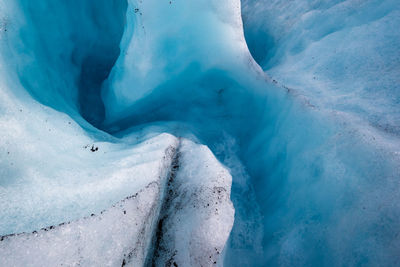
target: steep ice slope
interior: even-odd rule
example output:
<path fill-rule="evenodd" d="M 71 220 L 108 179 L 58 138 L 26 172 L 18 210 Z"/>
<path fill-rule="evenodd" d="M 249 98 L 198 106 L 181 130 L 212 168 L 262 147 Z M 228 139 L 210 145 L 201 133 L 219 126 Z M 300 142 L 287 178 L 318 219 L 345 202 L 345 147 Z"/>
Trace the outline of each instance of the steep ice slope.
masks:
<path fill-rule="evenodd" d="M 59 5 L 53 1 L 43 1 L 37 5 L 26 1 L 0 1 L 1 32 L 0 37 L 0 167 L 0 235 L 36 231 L 1 238 L 1 265 L 27 265 L 39 266 L 59 263 L 120 266 L 126 256 L 125 263 L 136 266 L 142 264 L 151 251 L 150 247 L 158 220 L 158 214 L 162 207 L 172 159 L 170 149 L 177 149 L 179 139 L 168 134 L 155 135 L 147 131 L 137 132 L 123 138 L 117 138 L 95 128 L 80 116 L 97 125 L 86 116 L 96 114 L 95 119 L 101 119 L 96 105 L 102 102 L 98 99 L 81 99 L 79 95 L 90 98 L 94 92 L 100 94 L 100 84 L 105 77 L 102 70 L 111 64 L 114 51 L 113 42 L 119 42 L 117 38 L 97 35 L 106 27 L 96 20 L 103 20 L 102 14 L 109 15 L 111 22 L 115 12 L 120 12 L 124 2 L 112 1 L 96 2 L 97 6 L 91 5 L 92 1 L 73 1 Z M 205 195 L 198 191 L 198 198 L 210 197 L 209 188 L 216 186 L 223 188 L 224 194 L 219 214 L 215 214 L 214 205 L 204 209 L 205 217 L 193 222 L 212 228 L 216 225 L 221 231 L 200 243 L 207 252 L 216 249 L 222 252 L 233 222 L 233 209 L 229 198 L 231 179 L 229 174 L 207 148 L 185 141 L 186 146 L 202 151 L 202 156 L 196 154 L 197 170 L 211 166 L 208 174 L 217 173 L 219 177 L 211 176 L 209 182 L 201 185 L 208 190 Z M 128 216 L 121 211 L 121 207 L 139 209 Z M 203 256 L 191 251 L 189 259 L 199 260 Z M 189 157 L 185 156 L 185 164 L 182 169 L 191 170 Z M 183 180 L 197 178 L 188 173 L 179 176 Z M 181 248 L 191 247 L 185 242 L 194 243 L 192 238 L 187 238 Z M 88 114 L 81 108 L 82 104 L 92 107 Z M 221 255 L 213 255 L 213 260 L 221 263 Z M 117 202 L 136 193 L 139 197 Z M 111 34 L 118 30 L 118 26 L 110 25 Z M 179 235 L 180 227 L 173 226 L 176 232 L 169 232 Z M 86 57 L 90 58 L 90 65 L 85 67 Z M 76 23 L 81 23 L 81 31 L 77 31 Z M 170 224 L 180 223 L 175 220 L 168 220 Z M 193 183 L 193 191 L 199 187 Z M 141 224 L 147 227 L 143 233 Z M 180 191 L 177 196 L 185 198 Z M 36 254 L 33 260 L 29 254 Z M 101 51 L 108 53 L 104 57 Z"/>
<path fill-rule="evenodd" d="M 400 131 L 400 56 L 399 52 L 400 42 L 400 33 L 397 29 L 400 25 L 400 2 L 395 0 L 378 1 L 374 0 L 360 1 L 356 0 L 302 1 L 284 1 L 280 0 L 266 1 L 243 0 L 243 17 L 246 39 L 253 55 L 263 68 L 272 78 L 301 96 L 305 97 L 310 104 L 322 109 L 329 109 L 343 112 L 361 127 L 372 126 L 387 133 L 399 135 Z"/>
<path fill-rule="evenodd" d="M 161 215 L 154 251 L 154 257 L 148 260 L 155 266 L 214 266 L 222 263 L 221 256 L 233 224 L 234 209 L 230 200 L 230 194 L 231 176 L 225 168 L 221 168 L 220 164 L 206 146 L 199 146 L 187 140 L 183 139 L 180 145 L 176 161 L 176 172 L 168 182 L 167 195 Z"/>
<path fill-rule="evenodd" d="M 324 86 L 315 89 L 309 72 L 302 65 L 315 66 L 302 56 L 286 61 L 288 53 L 308 51 L 309 45 L 302 51 L 302 32 L 295 27 L 282 46 L 275 46 L 277 52 L 255 54 L 250 40 L 250 49 L 260 63 L 264 57 L 272 66 L 261 64 L 263 68 L 271 70 L 271 80 L 253 60 L 245 42 L 238 0 L 172 1 L 130 1 L 127 9 L 126 26 L 122 18 L 110 19 L 111 31 L 124 32 L 120 46 L 121 52 L 106 83 L 101 86 L 107 121 L 102 125 L 101 105 L 99 87 L 116 57 L 104 60 L 97 56 L 107 53 L 115 56 L 119 35 L 103 50 L 94 49 L 96 56 L 85 69 L 84 58 L 92 53 L 84 44 L 95 43 L 102 31 L 91 23 L 97 16 L 110 18 L 124 11 L 123 5 L 113 6 L 114 1 L 100 1 L 98 8 L 90 5 L 91 1 L 69 1 L 59 10 L 52 0 L 36 6 L 25 1 L 0 1 L 1 24 L 1 91 L 2 133 L 11 140 L 16 140 L 12 146 L 4 145 L 21 151 L 16 158 L 21 163 L 19 168 L 6 168 L 5 177 L 17 177 L 20 170 L 26 179 L 15 184 L 17 191 L 35 177 L 29 171 L 38 169 L 41 176 L 50 177 L 58 173 L 56 166 L 84 166 L 84 183 L 89 181 L 93 168 L 104 163 L 124 161 L 125 152 L 132 153 L 138 143 L 161 133 L 167 132 L 206 144 L 229 169 L 232 175 L 232 200 L 236 209 L 234 226 L 225 253 L 225 266 L 289 266 L 398 265 L 399 198 L 400 148 L 398 137 L 372 127 L 359 127 L 374 121 L 369 114 L 375 114 L 374 110 L 357 112 L 366 102 L 352 98 L 357 108 L 344 101 L 343 108 L 333 101 L 330 84 L 336 84 L 342 75 L 336 67 L 346 60 L 344 43 L 340 58 L 327 53 L 331 39 L 322 38 L 318 54 L 324 59 L 317 64 L 335 65 L 334 71 L 324 73 Z M 308 10 L 309 1 L 288 1 L 286 6 L 274 9 L 282 2 L 254 1 L 252 11 L 261 13 L 254 18 L 262 20 L 270 6 L 272 20 L 278 19 L 276 34 L 286 34 L 299 16 L 304 20 L 309 16 L 310 37 L 325 36 L 324 21 L 330 28 L 330 17 L 334 26 L 349 23 L 357 29 L 378 25 L 382 29 L 363 39 L 372 42 L 368 53 L 359 57 L 371 63 L 370 53 L 382 44 L 382 59 L 374 53 L 373 59 L 380 58 L 389 71 L 376 70 L 374 64 L 355 64 L 352 71 L 369 67 L 365 75 L 350 76 L 344 84 L 375 84 L 368 79 L 372 76 L 378 86 L 396 83 L 396 56 L 390 57 L 398 36 L 393 27 L 398 21 L 396 1 L 347 1 L 337 5 L 331 1 L 320 5 L 334 15 L 319 17 L 316 11 L 303 17 L 303 9 Z M 154 261 L 170 258 L 174 247 L 182 247 L 182 238 L 168 241 L 168 236 L 179 237 L 181 232 L 162 231 L 155 242 Z M 97 161 L 85 154 L 75 157 L 76 149 L 95 142 L 111 142 L 103 145 L 115 149 L 111 159 L 104 155 Z M 387 111 L 370 101 L 381 119 L 395 127 L 397 102 L 375 97 L 387 105 Z M 88 114 L 97 114 L 92 122 L 118 137 L 113 137 L 90 126 L 79 113 L 90 120 L 76 96 L 88 89 L 82 99 L 89 97 Z M 25 90 L 38 100 L 70 115 L 84 130 L 72 121 L 73 130 L 64 127 L 70 117 L 37 104 Z M 170 218 L 189 220 L 199 215 L 186 207 Z M 167 203 L 167 210 L 182 202 L 192 203 L 182 195 Z M 277 41 L 268 35 L 260 36 L 261 48 Z M 91 65 L 104 64 L 102 76 L 90 71 Z M 184 263 L 191 254 L 184 252 L 171 257 Z M 32 63 L 38 72 L 28 69 L 26 58 L 35 59 L 41 63 Z M 52 138 L 53 128 L 45 127 L 47 113 L 52 126 L 59 129 Z M 381 88 L 389 99 L 396 99 L 396 92 Z M 78 46 L 71 45 L 69 32 L 78 37 Z M 68 34 L 55 38 L 45 32 L 64 32 Z M 104 204 L 116 192 L 97 199 Z M 76 20 L 74 9 L 87 11 Z M 77 23 L 82 27 L 88 34 L 76 33 Z M 74 62 L 74 47 L 79 50 L 78 63 Z M 114 166 L 105 166 L 106 171 L 119 173 Z M 0 159 L 7 164 L 8 155 L 5 150 Z M 360 89 L 364 96 L 373 97 L 369 90 Z M 179 192 L 181 179 L 171 187 Z M 375 18 L 362 24 L 372 11 Z M 101 154 L 102 143 L 97 152 L 86 151 L 91 155 Z M 346 35 L 347 42 L 354 45 L 352 35 Z M 131 137 L 119 138 L 124 129 Z M 6 188 L 11 188 L 15 178 L 9 180 Z M 198 186 L 194 183 L 189 191 L 196 191 Z M 246 25 L 246 34 L 255 27 Z M 190 161 L 195 166 L 200 160 L 196 158 Z M 289 19 L 280 20 L 286 11 Z M 30 198 L 41 196 L 37 193 L 25 197 Z M 172 226 L 171 229 L 189 230 L 185 228 Z M 139 133 L 144 127 L 149 135 Z M 93 8 L 99 11 L 87 16 Z M 21 129 L 15 135 L 10 129 Z M 343 20 L 336 20 L 336 15 L 342 15 Z M 58 136 L 67 141 L 60 144 Z M 108 177 L 96 176 L 97 181 Z M 55 27 L 46 28 L 53 21 Z M 27 14 L 36 14 L 32 20 Z M 85 199 L 72 198 L 79 202 Z"/>
<path fill-rule="evenodd" d="M 77 87 L 74 92 L 70 86 L 61 85 L 63 77 L 69 84 L 75 84 L 76 80 L 68 80 L 67 75 L 75 75 L 76 68 L 65 67 L 63 71 L 59 70 L 61 64 L 72 64 L 59 59 L 59 65 L 49 58 L 58 58 L 58 53 L 64 56 L 70 53 L 69 44 L 46 53 L 43 47 L 64 41 L 60 36 L 57 41 L 40 41 L 38 35 L 42 34 L 49 39 L 53 38 L 51 30 L 47 36 L 44 32 L 34 33 L 35 26 L 25 24 L 24 17 L 31 15 L 35 15 L 35 11 L 23 13 L 19 2 L 1 2 L 1 17 L 7 19 L 0 37 L 0 111 L 0 175 L 0 200 L 1 206 L 0 235 L 29 231 L 75 219 L 103 210 L 127 196 L 134 194 L 163 173 L 162 166 L 170 166 L 162 157 L 167 147 L 176 143 L 176 138 L 167 135 L 156 137 L 145 144 L 134 146 L 138 143 L 125 143 L 94 128 L 82 119 L 77 111 L 78 100 L 66 97 L 65 94 L 77 94 Z M 48 103 L 60 110 L 68 110 L 70 116 L 42 105 L 32 99 L 31 94 L 47 104 Z M 59 18 L 60 26 L 53 22 L 54 27 L 61 26 L 63 20 Z M 74 119 L 84 125 L 85 129 L 81 128 Z M 51 19 L 39 12 L 43 19 Z M 43 1 L 38 9 L 46 7 Z M 32 83 L 35 87 L 31 88 L 26 82 Z M 33 35 L 30 37 L 25 35 L 28 31 Z M 23 42 L 18 41 L 21 33 Z M 37 46 L 30 45 L 35 41 Z M 40 73 L 36 74 L 32 68 Z"/>
<path fill-rule="evenodd" d="M 100 88 L 103 81 L 107 76 L 119 53 L 119 45 L 125 24 L 126 1 L 112 1 L 104 0 L 96 1 L 96 6 L 89 0 L 55 1 L 46 0 L 38 2 L 23 0 L 1 1 L 1 38 L 5 44 L 0 47 L 3 56 L 8 58 L 6 66 L 11 69 L 15 69 L 19 79 L 24 87 L 35 99 L 48 106 L 71 115 L 78 121 L 81 115 L 91 123 L 98 126 L 104 117 L 104 106 L 100 98 Z"/>
<path fill-rule="evenodd" d="M 242 8 L 245 33 L 252 54 L 265 71 L 271 81 L 338 126 L 337 133 L 320 144 L 315 138 L 322 135 L 314 130 L 300 139 L 293 136 L 284 142 L 284 136 L 269 138 L 272 170 L 269 174 L 271 189 L 280 188 L 264 205 L 269 211 L 269 218 L 264 220 L 266 227 L 264 243 L 268 249 L 267 261 L 271 264 L 290 265 L 312 264 L 317 265 L 397 265 L 399 246 L 397 239 L 399 224 L 398 216 L 399 210 L 396 200 L 399 196 L 399 156 L 400 146 L 398 136 L 399 115 L 400 35 L 396 29 L 400 26 L 399 14 L 400 8 L 398 1 L 261 1 L 244 0 Z M 298 152 L 292 153 L 297 146 Z"/>
<path fill-rule="evenodd" d="M 247 64 L 247 50 L 242 33 L 242 25 L 240 17 L 240 1 L 214 1 L 216 0 L 186 2 L 181 0 L 175 1 L 142 1 L 128 0 L 127 23 L 121 44 L 121 53 L 110 75 L 109 80 L 112 84 L 107 84 L 103 90 L 103 97 L 106 107 L 106 114 L 109 121 L 128 116 L 127 110 L 136 101 L 148 95 L 169 81 L 173 83 L 184 83 L 184 72 L 190 81 L 195 74 L 199 75 L 213 68 L 217 69 L 225 66 L 230 63 L 236 69 L 239 62 Z M 162 98 L 159 102 L 166 102 Z M 248 64 L 253 64 L 250 60 Z"/>
<path fill-rule="evenodd" d="M 399 186 L 399 139 L 373 127 L 360 127 L 369 123 L 367 117 L 361 112 L 357 115 L 332 106 L 326 110 L 325 102 L 330 100 L 329 93 L 304 98 L 296 87 L 290 87 L 284 82 L 275 82 L 261 71 L 250 55 L 243 37 L 238 1 L 201 1 L 190 2 L 177 0 L 172 2 L 129 1 L 127 24 L 132 26 L 126 30 L 121 45 L 123 51 L 111 73 L 103 93 L 108 128 L 114 132 L 144 123 L 156 124 L 160 131 L 184 133 L 191 132 L 210 147 L 231 170 L 233 177 L 233 200 L 237 213 L 225 260 L 226 266 L 305 265 L 322 266 L 396 264 L 400 243 L 396 237 L 400 224 L 397 219 L 400 209 L 397 199 L 400 195 Z M 358 9 L 355 4 L 337 12 L 347 18 L 351 14 L 360 12 L 356 18 L 367 16 L 372 8 Z M 396 24 L 396 2 L 385 1 L 381 5 L 394 7 L 392 13 L 381 13 L 389 23 Z M 260 11 L 258 18 L 262 19 L 263 2 L 254 1 L 250 11 Z M 385 116 L 397 116 L 392 108 L 380 109 Z M 296 7 L 307 6 L 307 2 L 287 2 Z M 278 11 L 270 15 L 282 18 L 285 7 Z M 327 59 L 333 58 L 322 49 L 317 53 Z M 396 35 L 390 27 L 382 23 L 388 34 Z M 339 66 L 346 57 L 334 59 Z M 303 58 L 299 58 L 297 64 L 308 64 Z M 369 76 L 365 75 L 359 79 L 368 83 Z M 310 34 L 319 35 L 318 30 L 311 29 Z M 390 74 L 388 80 L 396 81 L 396 76 Z M 292 16 L 298 11 L 287 8 Z M 297 73 L 288 71 L 288 79 Z M 351 109 L 349 103 L 343 102 L 346 109 Z M 280 60 L 275 67 L 285 66 Z M 290 63 L 281 70 L 290 70 Z M 299 76 L 310 73 L 298 71 Z M 287 59 L 277 54 L 279 60 Z M 299 88 L 308 89 L 299 83 Z M 386 42 L 384 48 L 391 49 Z M 276 30 L 283 35 L 284 30 Z"/>
<path fill-rule="evenodd" d="M 54 3 L 42 2 L 38 6 L 24 1 L 1 1 L 2 31 L 0 37 L 0 57 L 1 97 L 0 101 L 1 153 L 1 212 L 0 233 L 5 234 L 24 231 L 31 231 L 44 226 L 78 218 L 103 209 L 140 189 L 156 176 L 163 163 L 162 158 L 165 148 L 174 143 L 174 137 L 163 136 L 151 146 L 138 146 L 134 153 L 133 143 L 125 143 L 96 129 L 83 120 L 77 111 L 79 102 L 72 95 L 77 95 L 79 89 L 75 87 L 80 66 L 74 67 L 69 57 L 73 48 L 69 33 L 76 27 L 67 24 L 66 20 L 80 18 L 72 16 L 74 3 L 70 2 L 72 8 L 57 9 Z M 41 105 L 32 99 L 31 95 L 44 103 L 63 111 L 67 112 L 70 116 Z M 40 20 L 48 19 L 56 30 L 44 28 L 48 23 L 44 23 Z M 141 174 L 139 178 L 132 177 L 132 169 Z M 87 27 L 92 26 L 92 20 L 88 18 Z M 79 7 L 86 4 L 82 3 L 74 2 Z M 59 14 L 51 13 L 53 9 L 58 10 Z M 75 120 L 82 124 L 86 129 L 80 127 Z M 78 46 L 76 49 L 89 49 Z M 31 15 L 37 18 L 29 20 Z M 148 173 L 148 168 L 155 169 Z M 59 27 L 66 29 L 59 31 Z"/>

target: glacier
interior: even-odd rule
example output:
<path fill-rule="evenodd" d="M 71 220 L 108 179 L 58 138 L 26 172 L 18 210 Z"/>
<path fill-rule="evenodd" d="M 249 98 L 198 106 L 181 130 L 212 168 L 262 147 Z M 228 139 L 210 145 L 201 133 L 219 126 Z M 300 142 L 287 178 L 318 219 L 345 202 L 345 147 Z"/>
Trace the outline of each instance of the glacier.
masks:
<path fill-rule="evenodd" d="M 0 0 L 0 265 L 9 266 L 126 266 L 398 266 L 400 259 L 400 186 L 399 97 L 400 71 L 400 2 L 396 0 L 328 0 L 324 1 L 256 0 L 173 0 L 167 1 L 143 0 L 54 1 Z"/>

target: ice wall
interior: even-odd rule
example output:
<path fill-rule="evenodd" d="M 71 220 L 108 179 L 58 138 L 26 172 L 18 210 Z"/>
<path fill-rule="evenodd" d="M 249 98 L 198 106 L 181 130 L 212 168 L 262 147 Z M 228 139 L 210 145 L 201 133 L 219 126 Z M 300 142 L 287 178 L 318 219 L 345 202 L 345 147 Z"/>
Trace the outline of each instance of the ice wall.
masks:
<path fill-rule="evenodd" d="M 399 55 L 400 32 L 395 30 L 400 24 L 400 2 L 395 0 L 375 1 L 376 0 L 358 1 L 351 0 L 341 1 L 334 0 L 328 1 L 263 1 L 243 0 L 243 17 L 245 34 L 251 53 L 270 77 L 304 97 L 314 106 L 324 109 L 331 109 L 345 113 L 353 117 L 353 121 L 363 127 L 370 125 L 389 134 L 398 135 L 400 118 L 399 109 L 400 60 Z"/>
<path fill-rule="evenodd" d="M 399 195 L 398 185 L 399 163 L 399 141 L 397 136 L 370 126 L 370 121 L 366 111 L 358 107 L 365 106 L 365 94 L 352 99 L 357 108 L 342 99 L 332 104 L 333 94 L 327 90 L 316 93 L 308 88 L 314 84 L 310 69 L 295 69 L 295 65 L 307 65 L 330 75 L 327 84 L 345 84 L 341 77 L 343 63 L 350 62 L 359 72 L 345 80 L 354 95 L 361 90 L 373 98 L 368 89 L 355 89 L 360 83 L 379 86 L 379 91 L 389 95 L 390 105 L 383 105 L 380 98 L 372 105 L 379 106 L 380 112 L 368 110 L 383 120 L 395 122 L 396 93 L 386 86 L 396 82 L 398 48 L 395 41 L 397 36 L 390 25 L 397 25 L 398 4 L 392 1 L 368 2 L 353 1 L 321 4 L 321 8 L 334 7 L 331 14 L 312 12 L 303 16 L 301 9 L 310 6 L 309 2 L 244 2 L 244 12 L 254 24 L 245 22 L 246 35 L 254 36 L 253 44 L 249 42 L 252 53 L 261 64 L 264 59 L 275 67 L 260 64 L 267 70 L 265 75 L 252 58 L 244 41 L 238 1 L 177 2 L 129 1 L 128 21 L 135 21 L 125 33 L 121 47 L 125 48 L 112 71 L 103 94 L 107 112 L 106 123 L 113 133 L 143 123 L 157 125 L 156 130 L 182 134 L 193 133 L 211 148 L 230 169 L 233 176 L 232 196 L 236 211 L 235 222 L 225 260 L 226 266 L 361 265 L 396 265 L 399 246 L 395 236 L 400 222 L 396 219 L 400 208 L 395 200 Z M 345 34 L 353 29 L 361 31 L 351 33 L 339 47 L 342 34 L 333 42 L 326 41 L 330 46 L 319 48 L 315 57 L 321 63 L 311 64 L 312 56 L 296 57 L 286 63 L 288 53 L 298 53 L 307 47 L 302 35 L 314 38 L 309 43 L 313 45 L 324 36 L 333 37 L 339 20 Z M 270 30 L 284 36 L 299 16 L 302 21 L 311 18 L 305 31 L 293 28 L 292 35 L 281 49 L 276 43 L 285 38 L 276 38 L 268 32 L 270 25 L 262 21 L 269 16 L 279 22 L 273 25 L 284 25 Z M 348 54 L 362 51 L 356 57 L 365 61 L 354 62 L 344 54 L 335 56 L 334 49 L 342 47 Z M 378 58 L 387 64 L 387 69 L 363 64 Z M 366 40 L 371 40 L 366 52 L 351 42 L 354 38 L 359 45 Z M 376 38 L 368 33 L 374 22 L 378 25 Z M 375 45 L 380 44 L 385 48 L 381 57 L 371 51 L 380 51 Z M 284 75 L 274 78 L 278 68 Z M 379 38 L 394 37 L 382 43 Z M 333 67 L 329 71 L 325 70 L 327 62 Z"/>
<path fill-rule="evenodd" d="M 245 35 L 250 51 L 271 81 L 279 87 L 291 93 L 296 99 L 338 126 L 335 134 L 319 143 L 316 139 L 305 141 L 320 135 L 325 123 L 318 126 L 321 130 L 312 130 L 305 136 L 298 138 L 298 132 L 284 141 L 287 130 L 280 131 L 280 137 L 272 136 L 269 140 L 271 147 L 271 169 L 268 182 L 259 187 L 272 188 L 274 197 L 261 196 L 261 202 L 272 214 L 265 220 L 264 244 L 269 243 L 267 263 L 285 265 L 308 264 L 325 265 L 329 264 L 397 265 L 399 244 L 392 235 L 396 235 L 399 223 L 397 219 L 398 207 L 395 200 L 398 196 L 399 166 L 398 162 L 399 152 L 398 127 L 399 123 L 398 94 L 400 68 L 399 53 L 400 35 L 395 29 L 400 26 L 398 1 L 242 1 L 242 9 Z M 261 171 L 266 166 L 256 168 Z"/>
<path fill-rule="evenodd" d="M 0 141 L 1 159 L 0 163 L 1 183 L 1 235 L 28 231 L 84 216 L 89 212 L 103 209 L 132 193 L 136 186 L 129 182 L 129 168 L 145 162 L 128 154 L 133 145 L 125 144 L 90 125 L 80 114 L 80 95 L 79 81 L 83 62 L 87 54 L 94 53 L 102 62 L 103 56 L 95 51 L 99 41 L 107 39 L 104 46 L 109 48 L 114 41 L 118 50 L 118 40 L 112 41 L 104 37 L 96 39 L 104 25 L 97 21 L 106 10 L 108 20 L 112 20 L 116 15 L 108 10 L 118 13 L 120 2 L 113 4 L 104 0 L 104 6 L 93 7 L 84 1 L 72 1 L 59 5 L 52 1 L 42 1 L 36 4 L 30 1 L 0 1 L 0 10 L 1 31 L 0 38 Z M 105 27 L 104 33 L 118 34 L 113 23 L 109 28 Z M 97 112 L 96 104 L 88 100 L 90 106 L 94 105 L 93 113 Z M 84 78 L 90 82 L 94 76 L 88 75 Z M 124 13 L 122 13 L 122 27 L 124 24 Z M 93 15 L 87 19 L 88 13 Z M 116 5 L 113 9 L 109 4 Z"/>
<path fill-rule="evenodd" d="M 121 55 L 115 65 L 109 79 L 113 84 L 105 87 L 103 91 L 103 99 L 106 105 L 107 119 L 110 121 L 127 117 L 131 112 L 127 113 L 133 103 L 144 98 L 153 91 L 167 91 L 161 88 L 168 80 L 171 84 L 184 84 L 185 75 L 190 81 L 194 75 L 200 76 L 208 70 L 217 71 L 223 66 L 231 64 L 234 69 L 240 62 L 251 61 L 246 53 L 247 49 L 243 37 L 239 1 L 206 1 L 202 2 L 166 1 L 159 2 L 131 0 L 129 4 L 127 15 L 127 24 L 121 44 Z M 160 104 L 167 101 L 163 99 Z"/>
<path fill-rule="evenodd" d="M 23 0 L 18 0 L 6 5 L 7 10 L 11 5 L 16 6 L 8 12 L 4 12 L 4 20 L 9 30 L 5 34 L 10 42 L 9 50 L 2 52 L 4 56 L 13 57 L 9 62 L 14 62 L 12 67 L 17 68 L 18 77 L 25 89 L 38 101 L 57 110 L 71 114 L 77 119 L 80 115 L 90 123 L 99 126 L 104 118 L 104 106 L 100 97 L 101 85 L 108 75 L 119 54 L 119 45 L 125 25 L 126 1 L 110 1 L 102 0 L 93 5 L 91 1 L 45 1 L 35 2 Z"/>
<path fill-rule="evenodd" d="M 27 218 L 19 229 L 12 223 L 5 226 L 6 232 L 42 225 L 43 221 L 30 221 L 29 208 L 41 210 L 39 204 L 31 207 L 8 201 L 15 195 L 41 203 L 53 204 L 40 193 L 54 187 L 53 196 L 73 212 L 85 212 L 79 203 L 91 203 L 99 209 L 139 185 L 126 171 L 144 161 L 149 164 L 143 169 L 154 172 L 153 160 L 159 163 L 161 147 L 171 145 L 173 138 L 160 139 L 158 148 L 151 147 L 151 138 L 167 132 L 206 144 L 229 169 L 233 180 L 231 197 L 235 207 L 235 223 L 224 253 L 226 266 L 288 266 L 397 265 L 400 243 L 398 239 L 400 153 L 397 132 L 398 36 L 397 31 L 399 7 L 397 1 L 344 1 L 340 2 L 296 1 L 243 1 L 244 33 L 239 1 L 218 0 L 196 1 L 134 1 L 98 1 L 95 6 L 89 1 L 52 2 L 4 1 L 0 2 L 0 89 L 1 153 L 3 201 L 8 218 L 5 223 L 15 221 L 15 215 Z M 154 261 L 174 254 L 172 247 L 182 247 L 179 232 L 164 231 L 160 236 L 161 249 L 166 243 L 171 250 L 164 250 Z M 198 150 L 187 151 L 188 177 L 202 179 L 195 176 Z M 97 185 L 85 194 L 76 194 L 69 198 L 62 196 L 69 189 L 76 193 L 75 185 Z M 172 217 L 189 221 L 200 214 L 186 207 Z M 117 178 L 124 180 L 116 191 L 104 192 Z M 188 203 L 183 192 L 169 207 L 182 202 Z M 183 177 L 179 177 L 175 191 L 180 193 Z M 51 219 L 60 220 L 69 215 L 61 212 Z M 112 135 L 90 126 L 84 118 Z M 176 258 L 187 262 L 184 253 Z M 174 225 L 171 229 L 190 229 Z M 169 235 L 177 239 L 168 242 Z"/>
<path fill-rule="evenodd" d="M 233 208 L 230 198 L 231 176 L 206 147 L 186 140 L 180 145 L 177 137 L 167 134 L 159 134 L 140 129 L 115 137 L 97 128 L 102 123 L 100 88 L 119 52 L 118 44 L 125 22 L 126 3 L 122 1 L 105 1 L 101 2 L 81 1 L 58 2 L 47 1 L 36 4 L 26 1 L 0 2 L 0 188 L 0 265 L 26 266 L 70 265 L 142 266 L 157 253 L 172 262 L 191 262 L 211 267 L 223 261 L 222 253 L 233 223 Z M 156 229 L 161 224 L 160 211 L 171 229 L 165 234 Z M 181 146 L 183 150 L 180 163 L 172 162 Z M 200 215 L 196 205 L 201 199 L 204 205 Z M 164 208 L 167 194 L 174 203 Z M 199 182 L 194 172 L 208 177 Z M 176 243 L 168 242 L 167 236 L 176 236 Z M 158 238 L 163 246 L 151 248 Z M 172 172 L 180 183 L 172 181 Z M 178 239 L 183 234 L 186 238 Z"/>

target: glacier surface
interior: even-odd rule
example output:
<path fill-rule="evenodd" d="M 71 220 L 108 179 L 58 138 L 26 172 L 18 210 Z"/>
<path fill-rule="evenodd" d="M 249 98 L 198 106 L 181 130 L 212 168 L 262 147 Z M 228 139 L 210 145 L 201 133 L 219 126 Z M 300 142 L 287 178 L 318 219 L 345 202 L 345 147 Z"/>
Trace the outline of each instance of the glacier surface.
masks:
<path fill-rule="evenodd" d="M 0 0 L 0 236 L 0 261 L 5 265 L 24 265 L 41 266 L 56 262 L 69 265 L 238 266 L 397 266 L 400 260 L 400 188 L 399 96 L 400 58 L 400 5 L 396 0 L 295 1 L 283 0 L 194 0 L 145 0 L 54 1 Z M 29 256 L 31 252 L 38 256 L 34 262 Z"/>

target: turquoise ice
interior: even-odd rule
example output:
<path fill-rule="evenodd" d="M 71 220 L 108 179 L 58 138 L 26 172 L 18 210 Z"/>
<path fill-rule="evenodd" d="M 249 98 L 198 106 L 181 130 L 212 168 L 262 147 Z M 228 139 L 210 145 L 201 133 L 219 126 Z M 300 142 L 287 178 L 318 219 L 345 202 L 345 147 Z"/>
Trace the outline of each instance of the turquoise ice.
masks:
<path fill-rule="evenodd" d="M 234 224 L 219 264 L 227 266 L 395 266 L 399 264 L 400 238 L 400 140 L 400 2 L 395 0 L 300 1 L 276 0 L 142 0 L 54 1 L 0 0 L 0 235 L 18 233 L 72 220 L 103 210 L 137 190 L 153 178 L 159 169 L 162 153 L 177 137 L 207 146 L 232 176 L 231 198 L 235 211 Z M 202 158 L 193 156 L 193 165 L 188 163 L 185 172 L 192 174 L 199 170 L 192 167 Z M 141 179 L 132 176 L 127 170 L 134 170 Z M 181 231 L 189 229 L 183 224 Z"/>

